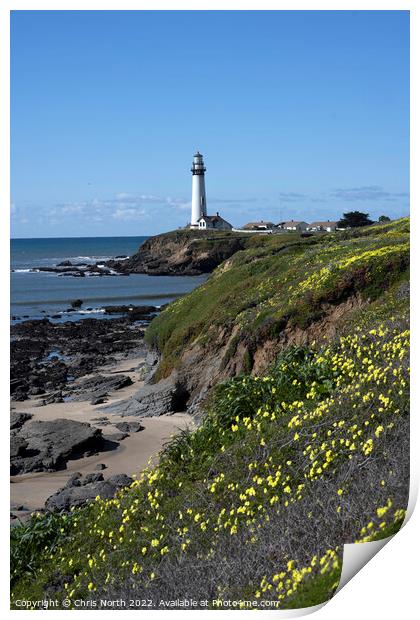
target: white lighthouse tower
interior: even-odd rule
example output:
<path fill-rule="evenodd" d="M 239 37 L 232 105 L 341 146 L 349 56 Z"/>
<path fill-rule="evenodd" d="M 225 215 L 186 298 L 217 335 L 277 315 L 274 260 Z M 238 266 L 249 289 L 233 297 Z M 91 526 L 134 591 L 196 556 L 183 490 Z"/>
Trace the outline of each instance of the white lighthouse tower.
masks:
<path fill-rule="evenodd" d="M 194 156 L 191 170 L 192 174 L 192 200 L 191 221 L 190 228 L 199 228 L 199 221 L 203 216 L 207 216 L 205 186 L 205 177 L 204 177 L 206 169 L 203 160 L 203 156 L 198 151 Z"/>

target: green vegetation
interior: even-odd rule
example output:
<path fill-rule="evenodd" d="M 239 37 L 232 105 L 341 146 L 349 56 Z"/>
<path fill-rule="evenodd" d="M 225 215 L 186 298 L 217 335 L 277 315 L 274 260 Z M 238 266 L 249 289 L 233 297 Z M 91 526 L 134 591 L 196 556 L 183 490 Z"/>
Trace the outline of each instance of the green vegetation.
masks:
<path fill-rule="evenodd" d="M 344 213 L 342 218 L 338 223 L 339 228 L 345 228 L 349 227 L 352 228 L 365 226 L 370 225 L 373 223 L 369 218 L 369 214 L 356 211 Z"/>
<path fill-rule="evenodd" d="M 273 327 L 287 316 L 303 324 L 319 313 L 321 303 L 339 303 L 345 294 L 359 294 L 365 301 L 363 320 L 361 307 L 343 326 L 343 335 L 328 342 L 289 347 L 280 352 L 276 362 L 261 376 L 241 375 L 216 386 L 199 429 L 182 433 L 170 441 L 161 454 L 159 465 L 142 471 L 131 488 L 120 492 L 113 500 L 95 502 L 68 515 L 34 517 L 30 523 L 12 530 L 12 599 L 39 600 L 53 593 L 55 598 L 115 598 L 152 600 L 155 608 L 161 600 L 191 598 L 209 601 L 209 607 L 218 608 L 224 600 L 239 601 L 238 608 L 247 608 L 247 600 L 265 609 L 268 601 L 282 608 L 312 606 L 333 595 L 340 578 L 343 543 L 375 540 L 397 531 L 404 520 L 408 491 L 408 387 L 409 383 L 406 232 L 397 231 L 402 222 L 364 237 L 292 239 L 287 241 L 268 237 L 221 266 L 203 287 L 171 305 L 152 325 L 151 336 L 174 364 L 179 357 L 181 341 L 206 340 L 199 313 L 210 303 L 209 322 L 237 326 L 262 338 L 262 325 Z M 30 553 L 26 553 L 25 541 L 30 541 Z M 181 307 L 189 318 L 182 321 Z M 165 350 L 165 338 L 172 342 Z"/>
<path fill-rule="evenodd" d="M 167 376 L 178 363 L 186 347 L 194 342 L 203 344 L 216 341 L 220 329 L 234 334 L 235 342 L 230 349 L 234 354 L 238 341 L 245 341 L 251 358 L 259 343 L 276 336 L 286 325 L 304 328 L 325 316 L 329 309 L 352 296 L 359 296 L 362 301 L 379 299 L 390 287 L 408 278 L 409 246 L 408 218 L 391 223 L 347 231 L 331 235 L 317 235 L 303 240 L 297 234 L 253 237 L 249 239 L 247 249 L 236 253 L 216 270 L 205 284 L 188 295 L 171 304 L 153 321 L 146 334 L 146 341 L 161 352 L 162 360 L 156 378 Z"/>

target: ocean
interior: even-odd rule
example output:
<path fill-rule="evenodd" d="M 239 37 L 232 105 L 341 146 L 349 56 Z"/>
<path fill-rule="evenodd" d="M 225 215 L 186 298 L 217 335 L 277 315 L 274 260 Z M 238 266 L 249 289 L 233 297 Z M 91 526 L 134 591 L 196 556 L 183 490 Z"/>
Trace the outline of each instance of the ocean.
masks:
<path fill-rule="evenodd" d="M 103 310 L 103 305 L 113 305 L 128 304 L 161 306 L 190 291 L 206 280 L 206 276 L 151 276 L 140 274 L 134 274 L 129 276 L 95 277 L 78 278 L 61 276 L 55 273 L 37 272 L 29 271 L 37 267 L 54 266 L 65 260 L 73 262 L 95 263 L 117 257 L 132 255 L 148 237 L 108 237 L 11 239 L 11 310 L 12 322 L 31 319 L 39 319 L 52 314 L 61 316 L 51 321 L 76 320 L 91 317 L 107 318 Z M 83 299 L 83 305 L 79 312 L 66 313 L 71 301 L 77 299 Z"/>

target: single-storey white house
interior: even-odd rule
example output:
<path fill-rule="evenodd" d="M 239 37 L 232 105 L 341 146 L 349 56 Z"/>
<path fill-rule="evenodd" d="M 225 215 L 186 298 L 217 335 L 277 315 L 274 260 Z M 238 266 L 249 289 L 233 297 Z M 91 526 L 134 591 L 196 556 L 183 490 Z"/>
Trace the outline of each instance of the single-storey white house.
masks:
<path fill-rule="evenodd" d="M 215 229 L 216 230 L 232 230 L 232 225 L 219 215 L 218 211 L 215 215 L 202 215 L 198 221 L 198 229 L 201 230 Z"/>
<path fill-rule="evenodd" d="M 297 231 L 306 231 L 308 227 L 309 226 L 307 222 L 301 221 L 295 221 L 294 220 L 290 221 L 282 222 L 278 227 L 284 230 Z"/>
<path fill-rule="evenodd" d="M 308 225 L 307 230 L 310 231 L 323 231 L 332 232 L 336 231 L 338 223 L 335 221 L 331 221 L 327 220 L 329 221 L 320 221 L 314 222 Z"/>

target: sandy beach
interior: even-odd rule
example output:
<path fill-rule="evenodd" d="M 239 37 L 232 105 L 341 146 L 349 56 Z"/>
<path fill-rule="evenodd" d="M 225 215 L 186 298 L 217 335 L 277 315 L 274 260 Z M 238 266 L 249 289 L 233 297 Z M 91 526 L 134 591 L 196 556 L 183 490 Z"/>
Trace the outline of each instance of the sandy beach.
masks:
<path fill-rule="evenodd" d="M 11 477 L 11 495 L 10 499 L 14 514 L 20 515 L 43 507 L 46 499 L 66 484 L 71 475 L 75 472 L 86 474 L 94 472 L 97 464 L 103 464 L 107 467 L 102 472 L 105 478 L 120 473 L 130 475 L 137 474 L 146 467 L 150 459 L 156 461 L 157 456 L 163 445 L 175 434 L 181 430 L 194 425 L 193 417 L 185 413 L 178 413 L 151 418 L 134 416 L 122 416 L 115 414 L 105 414 L 101 409 L 102 405 L 92 405 L 87 401 L 73 401 L 37 406 L 35 399 L 13 403 L 14 411 L 33 414 L 33 420 L 51 420 L 63 418 L 89 423 L 101 429 L 106 433 L 118 432 L 114 424 L 120 422 L 141 421 L 145 429 L 136 433 L 132 433 L 120 443 L 116 449 L 102 452 L 97 454 L 68 462 L 67 469 L 55 472 L 30 473 Z M 133 384 L 113 393 L 107 401 L 107 405 L 128 398 L 140 388 L 143 382 L 139 377 L 139 369 L 144 361 L 143 357 L 122 360 L 111 366 L 98 369 L 104 375 L 122 372 L 131 377 Z M 110 421 L 106 426 L 92 419 L 105 417 Z M 23 506 L 26 511 L 16 511 L 18 506 Z"/>

